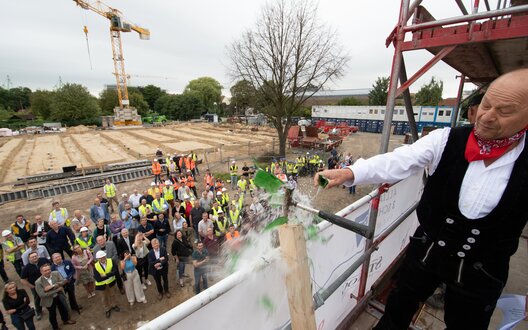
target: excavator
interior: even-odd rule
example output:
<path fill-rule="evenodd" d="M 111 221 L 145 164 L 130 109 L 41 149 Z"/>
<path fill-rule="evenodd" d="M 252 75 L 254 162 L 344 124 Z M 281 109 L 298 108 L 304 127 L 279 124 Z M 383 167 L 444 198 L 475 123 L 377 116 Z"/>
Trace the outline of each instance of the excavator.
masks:
<path fill-rule="evenodd" d="M 128 76 L 125 72 L 123 50 L 121 36 L 121 32 L 137 32 L 142 40 L 150 40 L 150 31 L 147 29 L 129 22 L 125 19 L 120 11 L 107 5 L 100 1 L 91 2 L 83 0 L 73 0 L 76 4 L 82 8 L 96 13 L 104 17 L 110 21 L 110 33 L 114 66 L 114 73 L 116 80 L 116 87 L 118 95 L 119 105 L 114 108 L 114 116 L 113 123 L 115 126 L 134 125 L 141 125 L 141 116 L 137 114 L 137 109 L 131 106 L 128 94 L 127 83 Z M 87 36 L 88 30 L 84 25 L 84 31 Z"/>

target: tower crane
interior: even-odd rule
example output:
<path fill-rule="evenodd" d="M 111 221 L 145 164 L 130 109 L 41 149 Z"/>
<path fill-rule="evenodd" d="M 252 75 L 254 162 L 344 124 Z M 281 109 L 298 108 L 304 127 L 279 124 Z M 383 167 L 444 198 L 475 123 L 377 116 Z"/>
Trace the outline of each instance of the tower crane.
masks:
<path fill-rule="evenodd" d="M 141 124 L 141 117 L 137 114 L 137 110 L 130 106 L 127 85 L 127 75 L 125 72 L 123 50 L 121 36 L 121 32 L 129 32 L 133 31 L 139 34 L 140 39 L 145 40 L 150 39 L 150 31 L 147 29 L 126 21 L 120 11 L 107 5 L 100 1 L 91 2 L 84 0 L 72 0 L 83 9 L 92 11 L 106 18 L 110 21 L 110 33 L 114 66 L 114 70 L 113 74 L 115 75 L 119 104 L 114 110 L 114 125 L 136 125 Z M 85 26 L 85 33 L 88 31 Z"/>

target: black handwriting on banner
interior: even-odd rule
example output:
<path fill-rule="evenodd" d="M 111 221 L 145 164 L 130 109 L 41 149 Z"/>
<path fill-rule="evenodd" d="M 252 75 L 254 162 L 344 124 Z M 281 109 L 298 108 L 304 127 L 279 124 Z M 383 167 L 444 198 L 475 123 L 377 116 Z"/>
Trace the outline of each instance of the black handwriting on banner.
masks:
<path fill-rule="evenodd" d="M 342 295 L 343 297 L 346 293 L 348 289 L 353 289 L 353 288 L 356 284 L 358 282 L 358 278 L 359 277 L 355 276 L 345 283 L 342 290 Z"/>
<path fill-rule="evenodd" d="M 371 273 L 380 269 L 382 265 L 382 262 L 383 258 L 384 257 L 380 256 L 379 257 L 373 260 L 372 261 L 370 265 L 369 273 Z"/>

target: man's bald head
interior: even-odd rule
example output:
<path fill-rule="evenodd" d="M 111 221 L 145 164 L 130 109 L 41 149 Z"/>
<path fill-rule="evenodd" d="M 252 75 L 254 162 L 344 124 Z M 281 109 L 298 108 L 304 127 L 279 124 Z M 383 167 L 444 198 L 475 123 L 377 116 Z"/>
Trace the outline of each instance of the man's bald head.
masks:
<path fill-rule="evenodd" d="M 528 69 L 519 69 L 503 75 L 495 80 L 489 87 L 481 102 L 476 115 L 475 129 L 478 135 L 484 139 L 489 140 L 507 138 L 512 136 L 524 128 L 528 126 Z"/>

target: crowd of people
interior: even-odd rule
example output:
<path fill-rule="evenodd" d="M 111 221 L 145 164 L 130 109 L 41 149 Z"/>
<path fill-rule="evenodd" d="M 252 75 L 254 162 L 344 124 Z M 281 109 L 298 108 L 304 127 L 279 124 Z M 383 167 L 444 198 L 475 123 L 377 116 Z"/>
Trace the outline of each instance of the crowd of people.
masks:
<path fill-rule="evenodd" d="M 79 209 L 70 213 L 67 207 L 58 201 L 53 202 L 49 214 L 35 216 L 33 221 L 20 214 L 9 228 L 2 232 L 3 239 L 0 262 L 0 276 L 6 284 L 3 302 L 6 311 L 16 329 L 35 329 L 34 319 L 41 320 L 45 307 L 52 329 L 58 329 L 57 309 L 64 325 L 73 324 L 72 312 L 82 313 L 83 308 L 77 287 L 82 286 L 86 294 L 81 299 L 101 298 L 104 315 L 109 318 L 114 313 L 120 311 L 119 303 L 123 294 L 131 306 L 137 303 L 147 304 L 145 292 L 154 282 L 157 292 L 157 299 L 170 298 L 173 281 L 168 275 L 169 268 L 174 264 L 177 271 L 177 286 L 184 287 L 188 282 L 186 268 L 192 267 L 194 274 L 194 291 L 198 293 L 208 287 L 208 274 L 213 266 L 220 263 L 224 247 L 238 240 L 253 227 L 256 218 L 264 213 L 264 208 L 254 195 L 255 186 L 253 180 L 256 168 L 245 165 L 239 170 L 235 161 L 229 164 L 232 189 L 230 193 L 225 182 L 214 177 L 208 169 L 200 176 L 195 153 L 164 157 L 159 149 L 152 164 L 153 180 L 141 194 L 135 189 L 130 193 L 123 192 L 108 178 L 101 192 L 96 193 L 87 215 Z M 4 257 L 14 268 L 20 280 L 21 287 L 5 271 Z M 29 304 L 29 291 L 33 297 L 34 309 Z M 6 325 L 2 316 L 1 323 Z"/>

